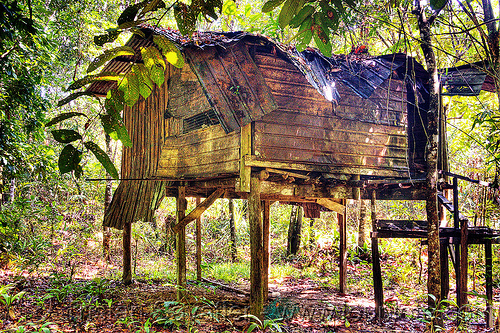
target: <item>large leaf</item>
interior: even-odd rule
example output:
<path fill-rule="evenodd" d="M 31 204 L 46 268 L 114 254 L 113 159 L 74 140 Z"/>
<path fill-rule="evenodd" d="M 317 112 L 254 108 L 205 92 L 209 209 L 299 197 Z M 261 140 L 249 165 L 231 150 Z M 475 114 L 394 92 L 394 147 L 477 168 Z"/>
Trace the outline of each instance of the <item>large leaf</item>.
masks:
<path fill-rule="evenodd" d="M 118 26 L 119 26 L 127 22 L 129 22 L 134 21 L 137 14 L 140 9 L 145 6 L 147 1 L 145 1 L 133 5 L 128 7 L 122 12 L 117 21 Z"/>
<path fill-rule="evenodd" d="M 81 170 L 81 166 L 79 166 L 81 159 L 81 152 L 72 145 L 70 143 L 64 147 L 59 156 L 58 162 L 58 166 L 61 174 L 64 174 L 75 170 L 76 171 Z M 79 173 L 75 172 L 78 177 Z"/>
<path fill-rule="evenodd" d="M 304 21 L 305 19 L 309 17 L 314 13 L 315 9 L 314 7 L 310 5 L 306 5 L 296 14 L 290 22 L 289 24 L 291 28 L 296 28 L 300 26 Z"/>
<path fill-rule="evenodd" d="M 103 65 L 110 60 L 115 58 L 119 56 L 132 55 L 136 54 L 135 53 L 132 47 L 126 46 L 121 46 L 115 48 L 104 51 L 104 53 L 94 59 L 89 65 L 87 69 L 87 73 L 91 72 Z"/>
<path fill-rule="evenodd" d="M 154 84 L 151 78 L 150 77 L 150 73 L 146 67 L 142 64 L 134 64 L 131 69 L 137 76 L 139 83 L 139 92 L 141 96 L 145 99 L 150 95 L 153 90 L 154 86 Z"/>
<path fill-rule="evenodd" d="M 136 103 L 139 98 L 140 92 L 139 81 L 136 73 L 130 71 L 123 79 L 120 83 L 119 88 L 124 94 L 124 101 L 128 106 L 132 106 Z"/>
<path fill-rule="evenodd" d="M 330 42 L 329 38 L 327 34 L 323 29 L 322 27 L 318 25 L 314 25 L 314 28 L 313 37 L 316 44 L 322 54 L 328 57 L 332 57 L 332 46 Z"/>
<path fill-rule="evenodd" d="M 83 92 L 78 92 L 70 94 L 70 95 L 63 99 L 59 101 L 58 102 L 57 106 L 60 107 L 66 104 L 79 97 L 84 96 L 96 96 L 93 94 L 95 93 L 82 91 Z"/>
<path fill-rule="evenodd" d="M 154 66 L 160 66 L 164 68 L 162 69 L 166 69 L 166 65 L 164 61 L 162 56 L 156 47 L 153 46 L 145 48 L 141 48 L 141 53 L 144 63 L 145 66 L 149 69 L 150 69 Z"/>
<path fill-rule="evenodd" d="M 160 35 L 154 35 L 153 39 L 156 45 L 161 49 L 163 54 L 168 62 L 174 66 L 181 69 L 184 65 L 184 60 L 180 50 L 169 40 L 165 37 Z"/>
<path fill-rule="evenodd" d="M 433 10 L 439 10 L 441 9 L 447 4 L 448 0 L 430 0 L 429 4 Z"/>
<path fill-rule="evenodd" d="M 94 43 L 98 46 L 102 46 L 107 43 L 112 42 L 117 39 L 121 32 L 117 29 L 113 29 L 109 31 L 108 32 L 108 33 L 103 35 L 99 35 L 94 37 Z"/>
<path fill-rule="evenodd" d="M 103 72 L 101 73 L 92 75 L 88 75 L 74 82 L 68 87 L 66 91 L 75 90 L 83 87 L 84 86 L 96 81 L 117 81 L 121 79 L 121 77 L 117 74 L 113 72 Z"/>
<path fill-rule="evenodd" d="M 188 35 L 195 31 L 196 17 L 197 13 L 190 7 L 185 4 L 181 2 L 174 6 L 174 17 L 176 21 L 179 30 L 182 35 Z"/>
<path fill-rule="evenodd" d="M 166 8 L 166 7 L 165 3 L 161 0 L 150 0 L 144 8 L 142 12 L 142 14 L 144 14 L 151 11 L 155 11 L 162 8 Z"/>
<path fill-rule="evenodd" d="M 164 72 L 166 65 L 164 61 L 162 56 L 156 47 L 152 46 L 147 48 L 141 48 L 141 52 L 143 59 L 145 67 L 148 68 L 151 80 L 155 83 L 160 86 L 164 83 Z"/>
<path fill-rule="evenodd" d="M 88 141 L 84 143 L 85 147 L 90 150 L 94 154 L 98 161 L 102 164 L 105 169 L 114 179 L 118 179 L 119 176 L 117 171 L 115 167 L 111 161 L 108 155 L 95 143 L 91 141 Z"/>
<path fill-rule="evenodd" d="M 312 19 L 313 18 L 309 17 L 304 20 L 299 29 L 299 34 L 296 39 L 297 43 L 296 47 L 299 52 L 300 52 L 304 51 L 309 44 L 312 38 L 313 33 L 311 29 L 312 23 Z"/>
<path fill-rule="evenodd" d="M 269 0 L 263 5 L 262 10 L 263 13 L 266 13 L 271 11 L 283 3 L 286 0 Z"/>
<path fill-rule="evenodd" d="M 124 92 L 120 90 L 115 88 L 108 91 L 105 101 L 105 107 L 106 111 L 110 114 L 118 114 L 123 110 L 125 102 L 124 97 Z"/>
<path fill-rule="evenodd" d="M 80 134 L 77 132 L 73 130 L 63 129 L 58 129 L 60 130 L 55 130 L 51 131 L 52 134 L 55 140 L 61 143 L 69 143 L 78 140 L 82 138 Z"/>
<path fill-rule="evenodd" d="M 283 29 L 287 26 L 288 26 L 291 20 L 300 10 L 304 4 L 306 0 L 286 0 L 279 14 L 278 19 L 279 26 Z"/>
<path fill-rule="evenodd" d="M 56 116 L 51 120 L 44 125 L 47 127 L 48 127 L 65 120 L 77 116 L 84 116 L 88 118 L 84 113 L 76 112 L 69 112 L 67 113 L 63 113 Z"/>
<path fill-rule="evenodd" d="M 129 147 L 132 145 L 131 139 L 125 126 L 120 116 L 118 115 L 112 115 L 106 114 L 108 115 L 100 115 L 101 122 L 105 131 L 112 139 L 116 140 L 120 140 L 124 146 Z"/>

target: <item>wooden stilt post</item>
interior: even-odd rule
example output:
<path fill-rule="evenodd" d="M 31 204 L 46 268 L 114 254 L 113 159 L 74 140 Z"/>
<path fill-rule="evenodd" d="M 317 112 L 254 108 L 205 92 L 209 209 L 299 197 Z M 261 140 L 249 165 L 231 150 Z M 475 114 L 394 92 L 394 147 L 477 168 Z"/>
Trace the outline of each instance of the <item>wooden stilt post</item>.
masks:
<path fill-rule="evenodd" d="M 182 300 L 185 296 L 186 280 L 186 253 L 185 230 L 185 226 L 182 226 L 176 234 L 176 266 L 177 288 L 177 299 L 178 301 Z M 177 219 L 177 224 L 185 217 L 185 213 L 187 208 L 187 202 L 185 196 L 185 186 L 178 186 L 178 193 L 176 205 L 177 213 L 176 211 Z"/>
<path fill-rule="evenodd" d="M 456 240 L 454 241 L 455 253 L 455 258 L 456 292 L 456 296 L 457 304 L 459 308 L 464 304 L 461 304 L 462 295 L 461 284 L 461 266 L 460 268 L 461 260 L 461 248 L 460 250 L 461 243 Z M 460 224 L 458 202 L 458 181 L 456 177 L 453 177 L 453 204 L 454 210 L 453 214 L 454 224 L 454 230 L 460 230 Z"/>
<path fill-rule="evenodd" d="M 132 278 L 131 255 L 131 222 L 126 222 L 124 225 L 122 234 L 123 258 L 123 273 L 122 280 L 125 285 L 130 285 L 132 282 Z"/>
<path fill-rule="evenodd" d="M 447 238 L 443 239 L 442 239 L 440 244 L 441 248 L 440 252 L 441 266 L 441 299 L 446 299 L 448 298 L 449 290 L 449 261 L 447 247 L 448 249 L 449 239 Z"/>
<path fill-rule="evenodd" d="M 201 281 L 202 277 L 201 260 L 201 241 L 202 243 L 201 234 L 201 216 L 196 219 L 196 265 L 197 277 L 197 281 Z M 196 196 L 196 205 L 197 207 L 200 203 L 200 198 Z"/>
<path fill-rule="evenodd" d="M 378 319 L 383 318 L 384 314 L 383 303 L 383 286 L 381 272 L 379 251 L 378 244 L 378 239 L 376 235 L 377 230 L 376 207 L 376 192 L 374 190 L 371 197 L 371 208 L 372 230 L 371 248 L 372 252 L 373 275 L 374 285 L 375 311 L 375 317 Z"/>
<path fill-rule="evenodd" d="M 250 192 L 248 196 L 249 226 L 250 224 L 250 249 L 251 255 L 250 278 L 250 314 L 261 317 L 263 309 L 263 283 L 262 279 L 263 263 L 263 248 L 262 215 L 260 193 L 260 182 L 259 178 L 251 177 L 250 184 Z"/>
<path fill-rule="evenodd" d="M 491 239 L 487 239 L 485 243 L 485 274 L 486 294 L 487 298 L 486 303 L 486 323 L 488 328 L 494 327 L 494 320 L 495 318 L 493 310 L 493 269 L 492 264 L 493 260 L 492 255 L 492 243 Z"/>
<path fill-rule="evenodd" d="M 263 203 L 263 268 L 262 272 L 263 276 L 263 302 L 267 302 L 268 298 L 269 289 L 268 285 L 269 277 L 270 248 L 270 201 L 266 200 Z"/>
<path fill-rule="evenodd" d="M 346 210 L 344 207 L 344 214 L 337 213 L 338 222 L 339 226 L 340 244 L 340 248 L 339 273 L 339 289 L 340 293 L 347 293 L 347 231 L 346 214 Z M 346 203 L 344 199 L 342 203 L 346 208 Z"/>

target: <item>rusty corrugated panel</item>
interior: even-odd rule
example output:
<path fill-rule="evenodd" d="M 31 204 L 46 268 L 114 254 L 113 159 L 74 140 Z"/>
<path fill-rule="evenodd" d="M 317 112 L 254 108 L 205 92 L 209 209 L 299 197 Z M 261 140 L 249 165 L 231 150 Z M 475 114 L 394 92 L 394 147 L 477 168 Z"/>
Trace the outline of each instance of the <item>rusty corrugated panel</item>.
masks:
<path fill-rule="evenodd" d="M 252 122 L 277 109 L 277 105 L 258 68 L 253 61 L 244 45 L 239 44 L 223 50 L 212 48 L 204 50 L 194 49 L 186 50 L 190 64 L 198 76 L 209 100 L 221 119 L 226 132 L 230 132 Z"/>
<path fill-rule="evenodd" d="M 487 75 L 488 65 L 483 62 L 477 62 L 479 63 L 469 64 L 461 66 L 449 68 L 441 70 L 441 76 L 440 78 L 443 89 L 442 94 L 450 96 L 475 96 L 479 95 L 480 91 L 483 90 L 494 92 L 495 88 L 491 77 Z"/>

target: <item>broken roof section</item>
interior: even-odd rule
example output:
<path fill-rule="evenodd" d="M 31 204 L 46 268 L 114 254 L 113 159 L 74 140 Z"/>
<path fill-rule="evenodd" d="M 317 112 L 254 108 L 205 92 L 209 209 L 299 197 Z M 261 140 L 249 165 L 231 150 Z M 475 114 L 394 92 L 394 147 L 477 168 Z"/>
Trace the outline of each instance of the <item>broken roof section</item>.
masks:
<path fill-rule="evenodd" d="M 153 45 L 151 35 L 163 35 L 180 48 L 207 91 L 207 98 L 216 110 L 228 110 L 232 112 L 217 112 L 217 116 L 221 118 L 224 129 L 229 132 L 249 123 L 276 109 L 272 96 L 268 93 L 255 90 L 257 86 L 265 86 L 258 77 L 250 78 L 246 73 L 255 71 L 244 70 L 240 75 L 235 71 L 244 64 L 253 63 L 247 51 L 235 51 L 233 46 L 243 41 L 264 46 L 299 69 L 314 88 L 330 102 L 338 104 L 341 98 L 338 88 L 340 84 L 346 87 L 362 98 L 368 99 L 378 87 L 393 77 L 404 80 L 419 97 L 425 91 L 424 84 L 428 76 L 424 68 L 412 58 L 402 54 L 394 54 L 382 56 L 373 56 L 361 54 L 337 55 L 326 57 L 316 50 L 309 48 L 300 53 L 293 47 L 287 47 L 263 36 L 240 32 L 223 33 L 217 32 L 201 32 L 193 34 L 191 38 L 186 38 L 174 30 L 144 26 L 145 39 L 136 35 L 127 43 L 140 55 L 140 48 Z M 123 56 L 112 60 L 105 66 L 104 71 L 126 73 L 133 63 L 142 60 L 136 56 Z M 101 81 L 93 83 L 87 90 L 103 96 L 117 83 Z M 223 64 L 218 68 L 218 61 L 212 62 L 206 60 L 233 52 L 229 57 L 234 66 L 227 67 Z M 246 88 L 251 99 L 242 100 L 241 88 Z M 213 81 L 217 83 L 217 87 L 213 87 L 211 94 L 207 85 Z M 236 86 L 238 96 L 228 95 L 227 90 L 234 92 Z M 216 91 L 221 88 L 222 94 Z"/>
<path fill-rule="evenodd" d="M 477 62 L 456 67 L 447 68 L 440 71 L 440 78 L 442 86 L 442 95 L 451 96 L 477 96 L 483 90 L 491 92 L 495 92 L 495 86 L 493 78 L 487 74 L 488 68 L 488 64 L 484 62 Z"/>

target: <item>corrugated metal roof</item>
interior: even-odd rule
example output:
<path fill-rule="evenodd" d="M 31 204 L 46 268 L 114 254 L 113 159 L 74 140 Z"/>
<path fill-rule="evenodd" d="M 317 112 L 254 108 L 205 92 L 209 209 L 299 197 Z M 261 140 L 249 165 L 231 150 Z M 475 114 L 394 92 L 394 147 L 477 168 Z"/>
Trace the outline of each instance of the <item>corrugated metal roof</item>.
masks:
<path fill-rule="evenodd" d="M 495 92 L 495 87 L 493 78 L 487 74 L 488 68 L 488 64 L 484 62 L 475 62 L 477 63 L 468 64 L 456 67 L 447 68 L 440 71 L 440 78 L 443 89 L 441 94 L 451 96 L 475 96 L 479 95 L 480 91 L 483 90 L 491 92 Z"/>
<path fill-rule="evenodd" d="M 190 38 L 180 35 L 176 30 L 145 26 L 142 31 L 146 33 L 146 39 L 135 35 L 126 43 L 138 52 L 141 47 L 153 46 L 152 35 L 157 34 L 165 36 L 185 52 L 190 48 L 203 49 L 211 47 L 227 48 L 242 40 L 248 40 L 254 43 L 267 44 L 272 45 L 279 55 L 295 65 L 306 77 L 311 84 L 329 101 L 339 101 L 340 97 L 336 89 L 337 82 L 341 82 L 363 98 L 369 98 L 378 86 L 394 74 L 398 73 L 418 85 L 417 89 L 421 89 L 428 76 L 426 70 L 412 58 L 402 54 L 396 54 L 380 56 L 374 56 L 353 54 L 345 55 L 335 55 L 330 58 L 324 56 L 317 50 L 310 48 L 300 53 L 294 48 L 284 46 L 262 35 L 256 35 L 244 32 L 232 32 L 228 33 L 214 32 L 197 32 Z M 111 60 L 103 69 L 106 71 L 125 73 L 130 69 L 132 63 L 140 61 L 137 56 L 125 56 Z M 100 81 L 92 83 L 87 90 L 98 95 L 103 95 L 117 83 Z M 410 76 L 418 77 L 418 80 Z"/>

